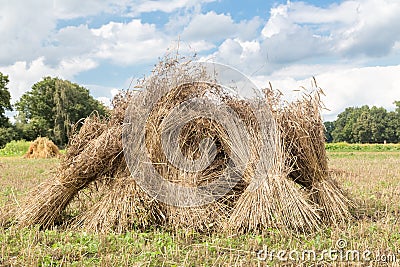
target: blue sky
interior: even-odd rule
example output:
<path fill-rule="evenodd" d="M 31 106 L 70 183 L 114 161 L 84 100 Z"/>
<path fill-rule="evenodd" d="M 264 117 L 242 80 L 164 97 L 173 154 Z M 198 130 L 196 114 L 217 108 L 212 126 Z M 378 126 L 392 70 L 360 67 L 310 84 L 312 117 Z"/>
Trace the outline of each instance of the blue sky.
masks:
<path fill-rule="evenodd" d="M 127 88 L 132 80 L 149 74 L 155 63 L 166 53 L 167 49 L 176 47 L 178 38 L 181 53 L 189 55 L 196 52 L 201 59 L 211 60 L 230 65 L 246 74 L 261 88 L 269 83 L 288 94 L 302 86 L 309 87 L 312 75 L 316 77 L 318 83 L 324 90 L 327 96 L 323 99 L 328 110 L 323 112 L 324 120 L 331 120 L 347 106 L 376 105 L 391 109 L 393 100 L 400 100 L 400 9 L 400 0 L 302 1 L 258 1 L 198 0 L 147 1 L 137 0 L 71 0 L 67 1 L 53 0 L 18 0 L 12 1 L 0 0 L 0 33 L 4 41 L 0 43 L 0 71 L 10 77 L 9 88 L 14 102 L 44 76 L 55 76 L 70 80 L 87 87 L 96 98 L 107 103 L 118 90 Z"/>

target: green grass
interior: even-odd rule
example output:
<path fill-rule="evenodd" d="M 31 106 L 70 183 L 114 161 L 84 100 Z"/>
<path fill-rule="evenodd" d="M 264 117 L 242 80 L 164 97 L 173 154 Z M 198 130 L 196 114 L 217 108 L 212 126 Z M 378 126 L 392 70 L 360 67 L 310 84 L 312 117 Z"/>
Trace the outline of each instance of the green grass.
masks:
<path fill-rule="evenodd" d="M 381 152 L 396 151 L 400 151 L 400 144 L 351 144 L 343 142 L 339 143 L 327 143 L 325 147 L 326 147 L 327 151 L 331 151 L 344 152 L 358 151 L 369 152 Z"/>
<path fill-rule="evenodd" d="M 208 234 L 155 228 L 144 231 L 135 230 L 122 234 L 96 234 L 59 228 L 44 231 L 37 228 L 17 229 L 13 226 L 6 228 L 0 228 L 0 266 L 213 266 L 269 266 L 286 264 L 275 256 L 271 261 L 267 258 L 264 262 L 256 257 L 259 250 L 275 251 L 284 250 L 288 252 L 294 250 L 300 252 L 310 250 L 321 253 L 325 250 L 336 249 L 338 240 L 344 239 L 347 243 L 345 250 L 371 251 L 373 256 L 385 255 L 389 266 L 400 266 L 400 152 L 328 152 L 330 167 L 335 171 L 337 180 L 353 197 L 362 203 L 361 212 L 367 215 L 362 219 L 355 220 L 347 225 L 329 227 L 308 235 L 291 236 L 283 231 L 266 228 L 264 233 L 259 235 L 249 234 L 241 235 L 218 233 Z M 55 159 L 30 160 L 9 156 L 0 158 L 0 207 L 12 207 L 22 200 L 24 194 L 41 182 L 51 176 L 59 161 Z M 312 265 L 314 261 L 305 261 L 306 266 Z M 398 262 L 391 265 L 395 255 Z M 350 265 L 354 265 L 361 262 L 353 261 Z M 266 254 L 258 254 L 263 258 Z M 376 262 L 371 266 L 379 266 Z"/>
<path fill-rule="evenodd" d="M 30 142 L 24 141 L 26 140 L 22 140 L 16 141 L 14 140 L 8 143 L 7 143 L 3 149 L 0 149 L 0 156 L 21 156 L 25 154 L 27 152 L 30 145 Z"/>

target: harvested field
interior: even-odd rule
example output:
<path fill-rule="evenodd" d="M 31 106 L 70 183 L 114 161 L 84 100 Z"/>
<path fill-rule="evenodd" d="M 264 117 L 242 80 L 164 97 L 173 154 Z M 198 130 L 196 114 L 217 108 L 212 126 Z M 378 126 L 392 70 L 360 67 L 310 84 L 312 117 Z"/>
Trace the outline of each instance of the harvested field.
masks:
<path fill-rule="evenodd" d="M 336 249 L 337 240 L 347 240 L 347 249 L 363 251 L 368 250 L 372 251 L 371 258 L 381 256 L 380 265 L 376 262 L 370 265 L 375 266 L 398 266 L 399 262 L 393 262 L 394 254 L 400 260 L 400 223 L 398 219 L 400 214 L 400 168 L 400 152 L 339 152 L 328 152 L 328 165 L 335 173 L 335 177 L 339 184 L 365 205 L 363 217 L 342 226 L 332 226 L 310 234 L 293 236 L 284 230 L 269 228 L 261 234 L 244 234 L 228 235 L 224 233 L 202 233 L 190 231 L 172 231 L 162 228 L 156 228 L 145 231 L 135 229 L 120 234 L 112 233 L 88 233 L 83 229 L 71 230 L 60 228 L 44 231 L 38 231 L 37 227 L 19 229 L 15 227 L 0 228 L 0 265 L 29 266 L 69 265 L 88 266 L 98 265 L 105 266 L 160 266 L 164 265 L 193 266 L 209 265 L 234 266 L 246 266 L 294 264 L 316 264 L 312 261 L 280 261 L 276 258 L 263 261 L 257 260 L 257 253 L 260 249 L 296 251 L 313 250 L 321 254 L 323 250 Z M 56 169 L 59 163 L 58 159 L 43 160 L 45 159 L 24 160 L 20 157 L 9 157 L 0 157 L 0 181 L 1 185 L 0 200 L 2 207 L 6 204 L 15 204 L 15 199 L 21 202 L 24 194 L 36 185 L 52 177 L 51 169 Z M 368 261 L 361 260 L 340 263 L 331 262 L 333 266 L 357 266 L 368 265 Z"/>

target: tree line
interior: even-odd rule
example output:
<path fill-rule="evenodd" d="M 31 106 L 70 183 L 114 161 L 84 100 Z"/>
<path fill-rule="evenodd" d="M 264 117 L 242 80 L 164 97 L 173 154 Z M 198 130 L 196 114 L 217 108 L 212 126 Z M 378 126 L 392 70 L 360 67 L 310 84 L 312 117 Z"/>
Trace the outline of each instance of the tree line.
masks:
<path fill-rule="evenodd" d="M 324 123 L 325 127 L 325 133 L 327 142 L 337 142 L 360 143 L 400 143 L 400 101 L 395 101 L 394 104 L 396 108 L 394 111 L 389 111 L 382 107 L 370 107 L 367 105 L 360 107 L 348 107 L 341 113 L 337 117 L 336 121 L 329 121 Z"/>
<path fill-rule="evenodd" d="M 101 115 L 106 116 L 109 110 L 102 103 L 95 99 L 90 95 L 89 90 L 75 83 L 57 78 L 45 77 L 40 81 L 34 84 L 30 90 L 22 95 L 20 99 L 13 105 L 11 105 L 11 96 L 8 88 L 9 78 L 0 72 L 0 148 L 12 140 L 18 140 L 23 139 L 30 141 L 35 139 L 40 136 L 45 136 L 49 138 L 58 146 L 62 147 L 66 145 L 73 125 L 81 119 L 90 115 L 93 111 L 97 111 Z M 7 110 L 11 111 L 16 109 L 17 113 L 12 124 L 9 119 L 5 114 Z"/>

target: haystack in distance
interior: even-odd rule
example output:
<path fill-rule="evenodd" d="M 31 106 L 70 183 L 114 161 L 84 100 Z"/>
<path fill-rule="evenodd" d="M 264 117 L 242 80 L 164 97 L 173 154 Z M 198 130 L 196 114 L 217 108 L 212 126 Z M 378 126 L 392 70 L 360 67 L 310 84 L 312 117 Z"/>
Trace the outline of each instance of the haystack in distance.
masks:
<path fill-rule="evenodd" d="M 132 229 L 147 229 L 152 226 L 209 231 L 259 232 L 272 227 L 303 233 L 313 231 L 327 225 L 345 222 L 352 218 L 353 203 L 330 176 L 324 144 L 323 126 L 320 114 L 319 90 L 295 102 L 284 105 L 275 90 L 264 90 L 265 99 L 258 99 L 268 103 L 266 112 L 272 116 L 267 117 L 268 131 L 260 131 L 260 121 L 249 107 L 250 103 L 223 92 L 221 87 L 212 84 L 214 80 L 203 71 L 176 58 L 166 58 L 157 65 L 152 75 L 146 82 L 143 92 L 120 94 L 113 100 L 114 107 L 110 118 L 101 118 L 95 114 L 86 119 L 81 127 L 70 140 L 67 152 L 54 176 L 32 192 L 27 200 L 15 214 L 15 220 L 21 226 L 41 225 L 44 229 L 59 224 L 74 228 L 83 228 L 90 231 L 103 232 L 111 231 L 122 232 Z M 228 130 L 223 125 L 235 128 L 239 125 L 219 123 L 206 117 L 192 120 L 183 127 L 177 141 L 183 155 L 191 159 L 198 159 L 200 143 L 206 138 L 213 140 L 215 145 L 215 159 L 205 169 L 194 171 L 176 168 L 166 156 L 162 143 L 163 126 L 169 113 L 186 101 L 200 97 L 210 97 L 212 101 L 224 104 L 236 113 L 241 121 L 241 127 L 248 132 L 250 153 L 242 153 L 232 140 Z M 138 185 L 135 177 L 146 177 L 150 173 L 143 173 L 149 165 L 167 181 L 196 188 L 212 183 L 233 163 L 242 161 L 246 163 L 244 170 L 235 181 L 235 185 L 222 197 L 207 205 L 192 207 L 179 207 L 162 202 L 150 195 Z M 131 173 L 123 152 L 122 134 L 126 126 L 135 123 L 134 119 L 125 120 L 125 112 L 129 106 L 140 113 L 145 103 L 166 88 L 170 88 L 158 101 L 147 117 L 143 139 L 151 161 L 135 167 Z M 178 126 L 182 121 L 174 121 Z"/>
<path fill-rule="evenodd" d="M 61 156 L 61 154 L 58 148 L 51 140 L 46 137 L 39 137 L 33 141 L 30 145 L 28 150 L 24 156 L 24 158 L 38 159 L 39 158 L 52 158 L 56 157 L 57 158 Z"/>

